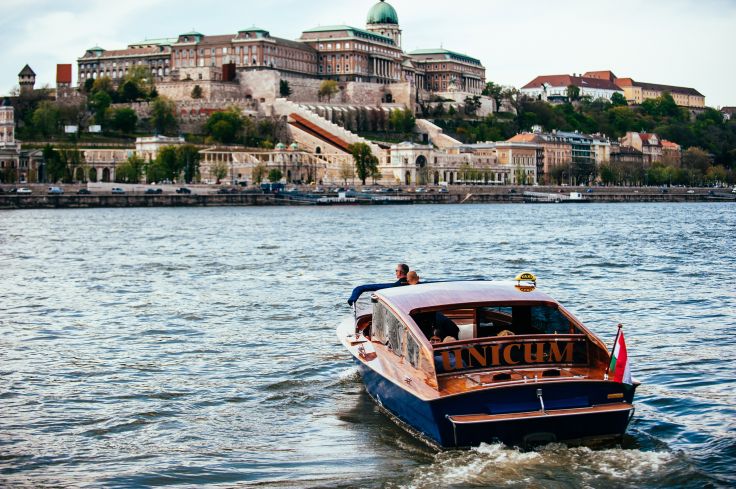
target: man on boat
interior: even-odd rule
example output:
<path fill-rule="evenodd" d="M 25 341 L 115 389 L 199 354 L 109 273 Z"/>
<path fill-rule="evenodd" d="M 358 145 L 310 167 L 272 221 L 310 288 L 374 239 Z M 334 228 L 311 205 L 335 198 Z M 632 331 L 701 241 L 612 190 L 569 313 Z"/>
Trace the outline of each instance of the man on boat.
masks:
<path fill-rule="evenodd" d="M 395 273 L 398 280 L 395 283 L 395 285 L 408 285 L 407 276 L 410 269 L 408 265 L 403 263 L 399 263 L 396 267 Z"/>
<path fill-rule="evenodd" d="M 408 265 L 400 262 L 396 267 L 395 272 L 397 281 L 392 283 L 378 284 L 369 284 L 357 287 L 353 291 L 347 302 L 352 307 L 358 299 L 363 293 L 395 287 L 408 285 L 407 275 L 410 269 Z"/>

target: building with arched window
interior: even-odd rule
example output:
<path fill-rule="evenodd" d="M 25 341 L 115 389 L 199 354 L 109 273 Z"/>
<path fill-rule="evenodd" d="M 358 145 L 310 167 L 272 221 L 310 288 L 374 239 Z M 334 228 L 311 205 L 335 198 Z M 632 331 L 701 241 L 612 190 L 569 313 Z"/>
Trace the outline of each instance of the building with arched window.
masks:
<path fill-rule="evenodd" d="M 427 49 L 406 53 L 402 50 L 402 33 L 397 12 L 389 3 L 382 0 L 371 7 L 367 15 L 365 29 L 346 25 L 325 25 L 304 30 L 296 41 L 275 37 L 267 30 L 255 26 L 243 29 L 234 34 L 208 35 L 195 31 L 186 32 L 173 38 L 151 40 L 129 45 L 127 49 L 108 51 L 100 47 L 90 48 L 78 61 L 78 79 L 80 87 L 88 80 L 106 76 L 119 83 L 134 65 L 143 65 L 149 69 L 156 80 L 177 81 L 203 80 L 222 81 L 235 81 L 232 73 L 239 71 L 275 70 L 288 77 L 326 79 L 384 84 L 411 82 L 420 90 L 431 92 L 456 91 L 479 95 L 485 86 L 485 69 L 478 59 L 446 49 Z"/>

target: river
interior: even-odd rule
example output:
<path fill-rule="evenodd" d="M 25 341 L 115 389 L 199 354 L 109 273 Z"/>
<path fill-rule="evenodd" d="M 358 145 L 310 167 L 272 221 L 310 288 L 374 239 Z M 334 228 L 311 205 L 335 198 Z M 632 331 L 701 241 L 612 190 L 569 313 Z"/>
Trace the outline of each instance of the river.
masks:
<path fill-rule="evenodd" d="M 649 487 L 726 487 L 735 485 L 736 443 L 736 285 L 736 205 L 710 204 L 489 205 L 301 208 L 185 208 L 4 211 L 0 221 L 0 487 L 96 487 L 205 486 L 413 488 L 453 487 L 568 488 Z M 351 312 L 345 301 L 355 284 L 391 280 L 398 261 L 407 261 L 423 278 L 480 277 L 508 280 L 523 270 L 536 273 L 541 289 L 559 300 L 610 345 L 618 323 L 623 323 L 634 375 L 643 384 L 637 392 L 635 416 L 621 445 L 570 448 L 554 444 L 529 452 L 490 444 L 471 451 L 437 451 L 414 439 L 379 412 L 365 393 L 349 356 L 338 344 L 334 327 Z"/>

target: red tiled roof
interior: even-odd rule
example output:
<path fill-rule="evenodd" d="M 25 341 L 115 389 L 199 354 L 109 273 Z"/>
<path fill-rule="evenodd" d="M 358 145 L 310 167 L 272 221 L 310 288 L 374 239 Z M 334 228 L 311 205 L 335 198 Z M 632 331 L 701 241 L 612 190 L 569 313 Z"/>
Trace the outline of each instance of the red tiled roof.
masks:
<path fill-rule="evenodd" d="M 583 76 L 587 78 L 592 78 L 603 79 L 611 81 L 615 81 L 617 78 L 613 72 L 609 70 L 603 71 L 596 71 L 586 72 Z"/>
<path fill-rule="evenodd" d="M 582 88 L 588 88 L 621 91 L 621 88 L 609 80 L 604 80 L 596 78 L 579 77 L 568 75 L 548 75 L 546 76 L 539 76 L 522 88 L 527 89 L 540 88 L 543 84 L 547 84 L 553 87 L 566 87 L 572 85 Z"/>
<path fill-rule="evenodd" d="M 674 150 L 678 150 L 682 147 L 676 143 L 666 140 L 661 140 L 661 144 L 664 149 Z"/>
<path fill-rule="evenodd" d="M 72 64 L 57 64 L 57 68 L 56 83 L 59 84 L 72 84 Z"/>
<path fill-rule="evenodd" d="M 522 133 L 514 136 L 506 141 L 509 142 L 532 143 L 540 142 L 540 138 L 537 134 L 529 133 Z"/>

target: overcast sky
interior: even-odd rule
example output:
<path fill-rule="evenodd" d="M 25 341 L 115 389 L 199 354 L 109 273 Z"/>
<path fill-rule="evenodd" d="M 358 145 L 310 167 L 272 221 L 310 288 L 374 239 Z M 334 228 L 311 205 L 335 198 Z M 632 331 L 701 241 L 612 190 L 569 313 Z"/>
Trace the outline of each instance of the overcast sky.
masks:
<path fill-rule="evenodd" d="M 693 87 L 705 95 L 708 106 L 736 105 L 736 0 L 457 0 L 453 1 L 391 0 L 399 15 L 405 50 L 442 47 L 479 58 L 486 67 L 488 81 L 521 87 L 540 74 L 568 74 L 610 69 L 619 77 L 631 77 L 639 81 Z M 95 44 L 113 50 L 149 38 L 174 37 L 193 28 L 206 35 L 227 34 L 255 25 L 270 31 L 273 36 L 296 40 L 303 30 L 320 25 L 347 24 L 364 29 L 367 12 L 375 0 L 243 0 L 236 2 L 217 0 L 0 0 L 0 44 L 4 49 L 0 62 L 0 94 L 7 94 L 17 83 L 17 74 L 27 62 L 39 76 L 37 86 L 54 83 L 56 63 L 73 63 L 76 80 L 76 59 Z"/>

